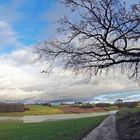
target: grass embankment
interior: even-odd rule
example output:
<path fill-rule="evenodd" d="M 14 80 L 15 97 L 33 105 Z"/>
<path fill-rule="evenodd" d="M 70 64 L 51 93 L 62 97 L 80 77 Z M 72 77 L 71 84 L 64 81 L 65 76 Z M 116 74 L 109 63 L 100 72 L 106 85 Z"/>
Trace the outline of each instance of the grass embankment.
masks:
<path fill-rule="evenodd" d="M 119 119 L 123 118 L 128 115 L 129 115 L 140 112 L 140 107 L 136 107 L 134 108 L 124 108 L 119 110 L 116 114 L 117 119 Z"/>
<path fill-rule="evenodd" d="M 118 111 L 116 115 L 117 117 L 116 126 L 118 133 L 119 139 L 124 140 L 139 140 L 140 138 L 140 108 L 138 107 L 134 108 L 132 108 L 130 109 L 126 108 L 121 110 L 119 112 Z"/>
<path fill-rule="evenodd" d="M 63 111 L 59 109 L 54 107 L 50 107 L 41 105 L 25 105 L 25 108 L 28 109 L 23 112 L 12 112 L 8 113 L 10 112 L 4 113 L 0 113 L 0 116 L 19 116 L 22 115 L 20 116 L 25 115 L 43 115 L 58 114 L 63 114 Z"/>
<path fill-rule="evenodd" d="M 97 116 L 99 117 L 94 117 L 78 119 L 66 120 L 62 121 L 50 122 L 39 123 L 21 124 L 0 124 L 0 140 L 79 140 L 89 132 L 100 124 L 107 116 Z"/>

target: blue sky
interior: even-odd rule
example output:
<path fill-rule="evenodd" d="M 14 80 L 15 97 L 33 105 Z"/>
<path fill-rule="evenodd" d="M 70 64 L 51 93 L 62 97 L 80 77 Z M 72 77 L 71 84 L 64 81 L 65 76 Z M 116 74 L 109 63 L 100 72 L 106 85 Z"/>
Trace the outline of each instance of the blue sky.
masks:
<path fill-rule="evenodd" d="M 61 71 L 59 67 L 54 68 L 53 73 L 48 77 L 44 74 L 39 73 L 47 66 L 43 63 L 34 63 L 36 56 L 32 53 L 32 49 L 36 44 L 49 38 L 55 34 L 55 30 L 57 26 L 56 21 L 65 15 L 67 15 L 71 18 L 75 20 L 75 15 L 72 15 L 69 10 L 65 7 L 58 3 L 58 0 L 4 0 L 0 0 L 0 101 L 12 101 L 23 100 L 28 99 L 33 101 L 44 100 L 46 101 L 51 100 L 74 99 L 92 98 L 92 97 L 100 95 L 104 93 L 108 93 L 116 91 L 120 91 L 137 90 L 138 94 L 139 90 L 138 84 L 117 73 L 115 77 L 111 75 L 107 76 L 100 77 L 93 77 L 94 81 L 89 82 L 80 75 L 75 78 L 69 70 L 64 73 L 57 74 Z M 127 2 L 132 2 L 132 0 L 127 0 Z M 95 85 L 93 83 L 99 83 Z M 57 1 L 57 3 L 53 2 Z"/>
<path fill-rule="evenodd" d="M 48 14 L 52 12 L 52 11 L 58 7 L 55 6 L 57 6 L 55 2 L 52 0 L 40 0 L 42 1 L 36 0 L 5 0 L 1 0 L 0 3 L 0 13 L 1 13 L 0 17 L 0 21 L 2 21 L 6 23 L 4 24 L 8 24 L 12 31 L 15 35 L 17 42 L 18 42 L 23 46 L 27 46 L 31 45 L 36 44 L 41 41 L 47 38 L 51 35 L 52 30 L 50 29 L 54 26 L 53 21 L 54 23 L 53 19 L 47 19 Z M 7 45 L 6 42 L 2 47 L 3 52 L 9 52 L 17 47 L 12 43 Z M 46 31 L 48 30 L 49 32 Z"/>
<path fill-rule="evenodd" d="M 20 46 L 21 47 L 25 46 L 24 47 L 37 44 L 39 42 L 47 39 L 54 34 L 56 26 L 54 22 L 64 15 L 67 15 L 71 16 L 69 11 L 57 1 L 60 1 L 58 0 L 12 0 L 0 0 L 0 21 L 2 21 L 9 25 L 12 30 L 16 35 L 15 34 L 17 42 L 21 45 L 16 45 L 12 43 L 10 44 L 5 43 L 1 48 L 5 53 L 10 52 Z M 130 4 L 132 3 L 132 0 L 127 0 L 127 3 Z M 133 0 L 133 3 L 139 1 L 137 0 Z"/>

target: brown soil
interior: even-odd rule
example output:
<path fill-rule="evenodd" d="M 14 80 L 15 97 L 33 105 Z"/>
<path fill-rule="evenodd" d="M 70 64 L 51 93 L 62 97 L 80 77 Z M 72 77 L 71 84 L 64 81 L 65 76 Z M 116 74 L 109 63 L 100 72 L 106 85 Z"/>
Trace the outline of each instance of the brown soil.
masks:
<path fill-rule="evenodd" d="M 136 113 L 134 114 L 130 114 L 125 116 L 124 118 L 117 120 L 117 129 L 119 136 L 119 140 L 140 140 L 140 113 Z"/>
<path fill-rule="evenodd" d="M 106 109 L 99 107 L 85 108 L 78 107 L 66 106 L 62 106 L 60 109 L 64 111 L 64 113 L 86 113 L 99 112 L 103 112 L 108 111 Z"/>

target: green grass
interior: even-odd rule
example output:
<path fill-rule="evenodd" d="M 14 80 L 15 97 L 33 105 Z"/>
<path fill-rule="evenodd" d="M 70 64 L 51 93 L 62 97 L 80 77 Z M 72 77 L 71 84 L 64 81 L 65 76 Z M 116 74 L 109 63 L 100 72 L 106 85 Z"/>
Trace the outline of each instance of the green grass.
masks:
<path fill-rule="evenodd" d="M 63 114 L 63 111 L 55 107 L 51 107 L 40 105 L 25 105 L 25 108 L 29 108 L 30 109 L 23 112 L 18 112 L 4 113 L 0 113 L 0 116 L 12 116 L 27 115 L 44 115 L 59 114 Z"/>
<path fill-rule="evenodd" d="M 86 118 L 78 119 L 66 120 L 62 121 L 50 122 L 39 123 L 21 124 L 0 124 L 0 140 L 80 140 L 86 134 L 94 128 L 98 126 L 107 116 L 99 116 L 97 117 Z"/>

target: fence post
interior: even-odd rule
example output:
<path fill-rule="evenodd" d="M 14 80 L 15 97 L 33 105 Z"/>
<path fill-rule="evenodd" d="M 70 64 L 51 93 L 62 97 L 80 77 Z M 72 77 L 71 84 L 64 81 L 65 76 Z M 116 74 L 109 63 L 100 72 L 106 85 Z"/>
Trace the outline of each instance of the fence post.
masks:
<path fill-rule="evenodd" d="M 74 120 L 74 140 L 76 140 L 77 136 L 76 125 L 76 120 Z"/>

